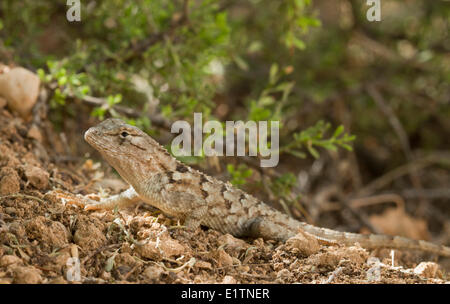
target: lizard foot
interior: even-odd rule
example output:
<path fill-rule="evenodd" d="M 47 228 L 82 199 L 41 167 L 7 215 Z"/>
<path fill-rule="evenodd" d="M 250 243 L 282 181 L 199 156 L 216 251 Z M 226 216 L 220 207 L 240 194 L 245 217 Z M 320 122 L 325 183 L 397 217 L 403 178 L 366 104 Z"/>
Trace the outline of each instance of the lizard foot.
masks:
<path fill-rule="evenodd" d="M 100 197 L 91 194 L 86 196 L 80 195 L 75 195 L 59 190 L 55 190 L 51 192 L 57 197 L 55 198 L 59 199 L 63 204 L 64 205 L 73 205 L 77 206 L 86 210 L 97 210 L 101 209 L 100 207 L 96 207 L 94 206 L 100 204 Z"/>

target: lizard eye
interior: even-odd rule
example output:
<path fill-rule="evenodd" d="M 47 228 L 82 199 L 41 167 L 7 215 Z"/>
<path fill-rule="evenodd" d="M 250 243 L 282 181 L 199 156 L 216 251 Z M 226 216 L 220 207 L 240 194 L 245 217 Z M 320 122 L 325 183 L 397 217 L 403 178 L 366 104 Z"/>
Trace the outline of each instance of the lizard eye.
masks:
<path fill-rule="evenodd" d="M 123 138 L 127 137 L 129 134 L 128 132 L 124 131 L 122 132 L 121 132 L 120 136 Z"/>

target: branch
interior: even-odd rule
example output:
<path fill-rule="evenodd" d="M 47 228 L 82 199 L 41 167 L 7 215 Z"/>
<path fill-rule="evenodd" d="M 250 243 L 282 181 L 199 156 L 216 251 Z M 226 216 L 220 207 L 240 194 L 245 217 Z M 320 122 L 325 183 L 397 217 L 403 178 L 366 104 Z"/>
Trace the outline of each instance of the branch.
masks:
<path fill-rule="evenodd" d="M 159 114 L 151 114 L 149 113 L 145 115 L 150 119 L 152 124 L 158 127 L 170 130 L 172 124 L 165 118 Z M 142 117 L 143 113 L 137 110 L 127 107 L 119 105 L 115 105 L 111 107 L 119 112 L 131 117 L 135 118 Z M 81 100 L 86 103 L 97 106 L 103 106 L 107 105 L 107 101 L 102 98 L 90 96 L 84 96 Z M 71 96 L 69 97 L 75 98 L 75 96 Z"/>

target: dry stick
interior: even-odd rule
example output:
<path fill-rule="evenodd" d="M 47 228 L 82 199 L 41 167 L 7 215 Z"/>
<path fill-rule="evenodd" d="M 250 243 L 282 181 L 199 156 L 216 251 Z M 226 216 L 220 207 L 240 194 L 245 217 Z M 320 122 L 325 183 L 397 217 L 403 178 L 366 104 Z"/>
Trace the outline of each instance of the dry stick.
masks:
<path fill-rule="evenodd" d="M 337 193 L 338 203 L 340 204 L 352 214 L 360 223 L 369 229 L 371 233 L 377 234 L 381 234 L 382 232 L 370 222 L 369 218 L 367 214 L 361 210 L 357 211 L 353 206 L 348 203 L 347 199 L 339 190 Z"/>
<path fill-rule="evenodd" d="M 381 94 L 375 86 L 369 83 L 366 88 L 367 91 L 374 101 L 379 108 L 388 119 L 390 124 L 399 139 L 402 149 L 408 161 L 414 161 L 414 158 L 412 154 L 407 134 L 404 129 L 400 121 L 397 117 L 394 112 L 384 99 Z M 412 183 L 415 188 L 421 190 L 423 189 L 422 184 L 416 170 L 411 170 L 409 173 L 410 178 Z M 423 209 L 428 203 L 424 197 L 420 197 L 420 202 Z"/>
<path fill-rule="evenodd" d="M 414 162 L 410 162 L 402 166 L 398 167 L 382 176 L 374 180 L 358 192 L 358 196 L 362 196 L 371 194 L 377 190 L 382 188 L 394 180 L 399 178 L 404 175 L 408 174 L 413 170 L 417 171 L 433 164 L 443 162 L 450 159 L 450 153 L 434 153 L 422 158 L 415 159 Z"/>
<path fill-rule="evenodd" d="M 44 204 L 46 204 L 46 202 L 42 199 L 34 196 L 22 194 L 16 193 L 18 194 L 13 194 L 1 196 L 0 195 L 0 199 L 7 198 L 25 198 L 29 199 L 36 200 L 41 203 Z"/>
<path fill-rule="evenodd" d="M 390 194 L 383 194 L 366 197 L 357 198 L 350 200 L 350 205 L 354 208 L 358 208 L 384 203 L 393 202 L 400 208 L 404 209 L 405 204 L 404 200 L 401 196 L 397 194 L 393 194 L 389 193 Z M 333 202 L 330 202 L 321 210 L 326 212 L 338 210 L 342 208 L 341 204 Z"/>
<path fill-rule="evenodd" d="M 93 252 L 86 256 L 85 256 L 81 262 L 82 266 L 83 265 L 90 259 L 94 256 L 103 251 L 109 249 L 118 248 L 122 245 L 120 244 L 109 244 L 111 245 L 106 245 L 99 248 Z"/>
<path fill-rule="evenodd" d="M 427 189 L 419 192 L 417 189 L 409 189 L 401 190 L 402 196 L 406 198 L 415 198 L 419 196 L 424 196 L 429 199 L 435 199 L 444 198 L 449 199 L 450 197 L 450 189 L 448 188 L 437 188 L 433 189 Z"/>

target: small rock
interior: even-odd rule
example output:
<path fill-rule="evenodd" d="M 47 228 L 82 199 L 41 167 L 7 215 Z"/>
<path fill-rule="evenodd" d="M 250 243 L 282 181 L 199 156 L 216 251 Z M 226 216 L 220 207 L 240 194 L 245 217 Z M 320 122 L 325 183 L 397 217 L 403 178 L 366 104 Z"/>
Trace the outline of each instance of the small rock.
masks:
<path fill-rule="evenodd" d="M 106 271 L 103 271 L 101 275 L 100 274 L 100 278 L 106 281 L 107 281 L 111 280 L 111 276 L 112 277 L 110 272 Z"/>
<path fill-rule="evenodd" d="M 68 250 L 63 249 L 58 252 L 58 255 L 56 255 L 51 258 L 52 260 L 52 267 L 49 268 L 53 269 L 56 272 L 62 272 L 65 266 L 67 266 L 68 262 L 69 262 L 69 258 L 71 258 L 71 256 Z"/>
<path fill-rule="evenodd" d="M 0 98 L 0 109 L 4 108 L 7 104 L 7 100 L 5 98 L 1 97 Z"/>
<path fill-rule="evenodd" d="M 34 139 L 35 139 L 39 142 L 42 143 L 43 138 L 41 133 L 37 126 L 33 124 L 28 131 L 27 136 L 28 137 Z"/>
<path fill-rule="evenodd" d="M 0 266 L 5 267 L 16 264 L 22 264 L 22 260 L 16 256 L 12 255 L 4 255 L 0 260 Z"/>
<path fill-rule="evenodd" d="M 442 276 L 439 269 L 439 265 L 433 262 L 421 262 L 414 270 L 414 274 L 427 278 L 434 278 Z"/>
<path fill-rule="evenodd" d="M 321 252 L 311 256 L 308 259 L 310 265 L 321 266 L 325 266 L 336 267 L 344 261 L 347 261 L 354 264 L 359 265 L 366 263 L 368 256 L 368 251 L 358 245 L 355 246 L 345 247 L 337 247 L 333 246 L 327 247 L 325 252 Z"/>
<path fill-rule="evenodd" d="M 115 271 L 116 277 L 120 278 L 125 275 L 129 273 L 132 269 L 130 266 L 126 265 L 121 265 L 117 267 L 116 267 Z"/>
<path fill-rule="evenodd" d="M 104 245 L 106 241 L 106 238 L 102 231 L 99 227 L 102 227 L 101 224 L 97 225 L 95 223 L 84 221 L 77 223 L 77 229 L 74 234 L 73 238 L 75 243 L 85 250 L 93 250 L 100 247 Z"/>
<path fill-rule="evenodd" d="M 218 238 L 218 243 L 221 245 L 227 245 L 227 248 L 233 249 L 237 248 L 236 249 L 246 248 L 249 247 L 249 244 L 248 244 L 244 241 L 235 237 L 230 234 L 226 234 L 221 236 Z"/>
<path fill-rule="evenodd" d="M 28 180 L 32 185 L 38 189 L 45 189 L 48 187 L 49 181 L 49 173 L 44 170 L 38 167 L 29 165 L 25 167 L 25 175 Z"/>
<path fill-rule="evenodd" d="M 21 67 L 15 67 L 6 72 L 0 74 L 0 95 L 6 99 L 10 109 L 19 113 L 24 118 L 30 117 L 31 110 L 37 100 L 39 92 L 40 80 L 38 76 L 28 70 Z"/>
<path fill-rule="evenodd" d="M 178 256 L 185 255 L 189 252 L 189 249 L 181 244 L 177 241 L 170 238 L 166 238 L 159 241 L 159 245 L 157 242 L 151 241 L 142 246 L 138 246 L 136 249 L 143 257 L 153 259 L 160 259 L 163 257 L 169 258 L 174 256 Z"/>
<path fill-rule="evenodd" d="M 195 266 L 199 268 L 204 269 L 212 270 L 212 266 L 211 263 L 204 261 L 197 261 L 195 264 Z"/>
<path fill-rule="evenodd" d="M 43 216 L 37 216 L 36 218 L 32 219 L 25 224 L 27 232 L 29 238 L 34 239 L 41 241 L 41 246 L 53 248 L 58 247 L 62 247 L 68 243 L 68 233 L 65 227 L 62 223 L 48 219 Z"/>
<path fill-rule="evenodd" d="M 313 236 L 301 230 L 298 234 L 290 238 L 286 242 L 286 250 L 295 254 L 299 253 L 305 256 L 309 256 L 316 253 L 320 250 L 320 246 L 317 239 Z"/>
<path fill-rule="evenodd" d="M 14 271 L 14 283 L 19 284 L 37 284 L 42 282 L 42 279 L 41 274 L 39 270 L 33 267 L 25 267 L 19 266 L 14 268 L 13 273 Z"/>
<path fill-rule="evenodd" d="M 229 276 L 227 274 L 227 277 L 226 275 L 221 283 L 222 284 L 235 284 L 237 283 L 236 279 L 233 278 L 235 277 Z"/>
<path fill-rule="evenodd" d="M 154 265 L 150 265 L 152 266 L 148 266 L 142 273 L 144 277 L 150 280 L 158 280 L 163 272 L 164 274 L 164 270 L 162 267 Z"/>
<path fill-rule="evenodd" d="M 139 265 L 143 263 L 142 262 L 136 259 L 128 253 L 121 253 L 117 255 L 114 260 L 116 265 L 126 265 L 132 268 L 139 264 Z"/>
<path fill-rule="evenodd" d="M 216 254 L 216 259 L 217 257 L 218 263 L 222 266 L 229 266 L 233 265 L 233 258 L 227 253 L 222 249 L 219 249 Z"/>
<path fill-rule="evenodd" d="M 26 230 L 23 224 L 20 220 L 18 220 L 11 222 L 9 225 L 9 231 L 15 235 L 18 239 L 25 239 L 26 237 Z M 18 210 L 14 208 L 14 210 L 15 209 L 13 213 L 18 214 L 19 212 Z M 6 208 L 5 209 L 5 213 L 7 208 L 12 208 L 14 207 L 8 207 Z M 12 209 L 9 211 L 13 211 Z"/>
<path fill-rule="evenodd" d="M 5 213 L 10 215 L 14 215 L 17 211 L 16 208 L 12 207 L 6 207 L 4 210 Z"/>
<path fill-rule="evenodd" d="M 281 269 L 281 270 L 277 272 L 277 277 L 278 279 L 282 279 L 287 278 L 291 276 L 291 272 L 287 269 Z"/>
<path fill-rule="evenodd" d="M 16 171 L 14 169 L 9 167 L 6 167 L 1 170 L 1 175 L 3 176 L 0 180 L 0 195 L 7 195 L 16 193 L 20 191 L 20 178 Z"/>

